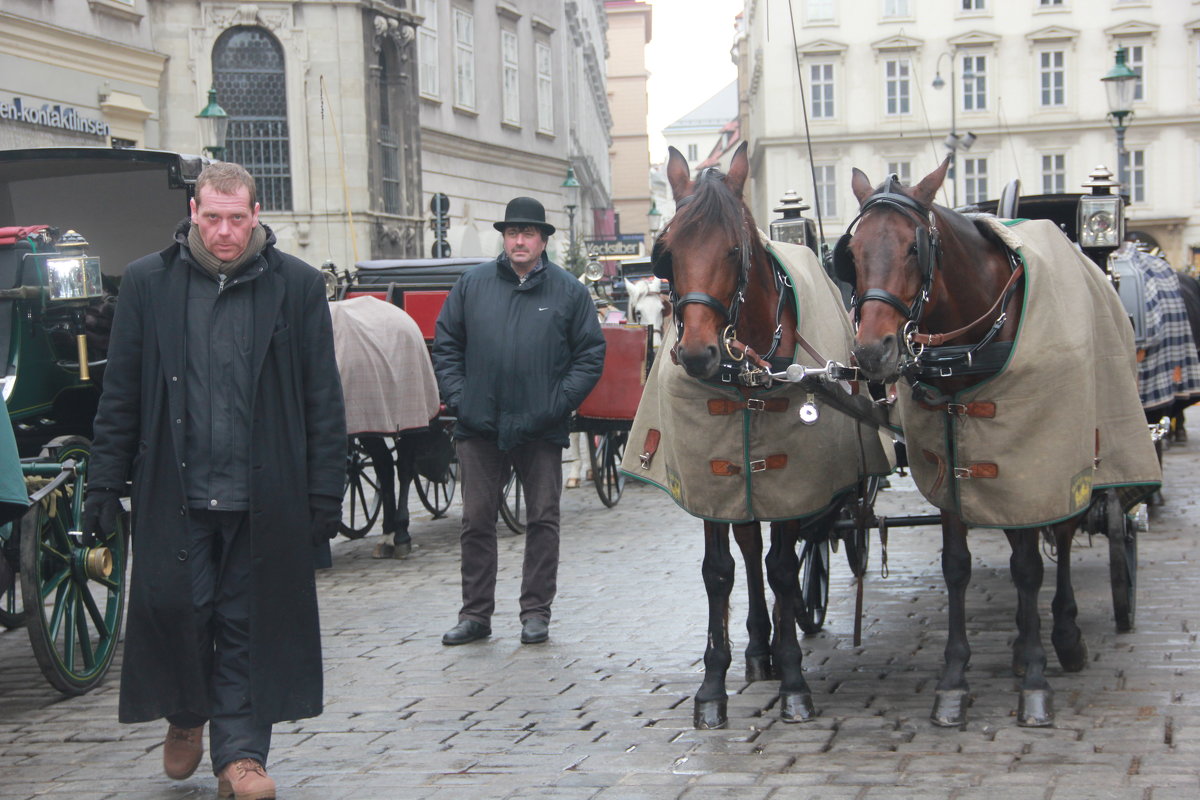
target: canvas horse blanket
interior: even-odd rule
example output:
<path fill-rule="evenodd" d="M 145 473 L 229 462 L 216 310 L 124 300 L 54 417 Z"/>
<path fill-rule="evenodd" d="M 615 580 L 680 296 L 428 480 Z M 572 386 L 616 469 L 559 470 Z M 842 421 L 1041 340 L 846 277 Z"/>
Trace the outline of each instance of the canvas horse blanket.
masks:
<path fill-rule="evenodd" d="M 330 303 L 336 358 L 342 383 L 348 434 L 373 433 L 388 435 L 405 430 L 426 427 L 439 410 L 439 395 L 430 357 L 421 333 L 415 321 L 399 307 L 369 295 Z"/>
<path fill-rule="evenodd" d="M 938 508 L 958 513 L 969 526 L 1013 528 L 1042 526 L 1074 516 L 1088 506 L 1093 490 L 1110 487 L 1128 487 L 1121 495 L 1128 508 L 1160 485 L 1161 472 L 1139 399 L 1132 326 L 1116 292 L 1103 272 L 1077 250 L 1052 222 L 1044 220 L 1006 221 L 980 217 L 1025 264 L 1024 311 L 1008 363 L 998 374 L 938 405 L 926 405 L 902 389 L 897 402 L 912 474 L 921 493 Z"/>
<path fill-rule="evenodd" d="M 688 513 L 711 521 L 737 522 L 803 519 L 825 510 L 843 494 L 854 491 L 864 475 L 890 472 L 878 432 L 816 401 L 819 416 L 811 426 L 802 423 L 798 413 L 809 394 L 790 384 L 744 390 L 730 385 L 694 379 L 668 357 L 656 357 L 632 426 L 621 469 L 629 476 L 663 489 Z M 854 337 L 838 291 L 808 247 L 765 241 L 771 255 L 790 277 L 801 335 L 825 358 L 847 363 Z M 824 366 L 798 346 L 792 356 L 794 362 L 810 366 Z M 675 326 L 668 326 L 662 352 L 669 352 L 676 340 Z"/>
<path fill-rule="evenodd" d="M 1126 245 L 1130 249 L 1121 256 L 1130 262 L 1135 279 L 1141 281 L 1144 305 L 1143 318 L 1144 340 L 1138 348 L 1138 385 L 1142 406 L 1148 412 L 1161 411 L 1164 415 L 1200 401 L 1200 364 L 1178 276 L 1166 261 Z"/>

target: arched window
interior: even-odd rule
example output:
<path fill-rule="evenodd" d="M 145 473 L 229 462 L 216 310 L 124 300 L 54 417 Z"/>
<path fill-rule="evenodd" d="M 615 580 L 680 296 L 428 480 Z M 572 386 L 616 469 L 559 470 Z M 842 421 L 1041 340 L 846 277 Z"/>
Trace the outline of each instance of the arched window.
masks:
<path fill-rule="evenodd" d="M 234 27 L 222 34 L 215 44 L 212 55 L 214 83 L 220 104 L 229 115 L 226 149 L 226 158 L 245 167 L 256 180 L 259 201 L 264 211 L 289 211 L 292 206 L 286 88 L 283 53 L 280 44 L 270 33 L 260 27 Z"/>

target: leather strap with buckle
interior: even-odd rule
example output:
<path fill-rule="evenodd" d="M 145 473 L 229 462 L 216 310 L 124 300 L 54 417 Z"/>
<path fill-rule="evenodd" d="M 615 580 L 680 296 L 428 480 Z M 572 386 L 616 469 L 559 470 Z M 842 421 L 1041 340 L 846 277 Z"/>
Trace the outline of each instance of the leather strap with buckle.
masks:
<path fill-rule="evenodd" d="M 995 463 L 985 462 L 977 462 L 964 467 L 955 467 L 953 476 L 957 479 L 998 478 L 998 467 Z"/>
<path fill-rule="evenodd" d="M 790 404 L 790 399 L 786 397 L 779 397 L 765 400 L 757 398 L 740 399 L 720 398 L 714 398 L 707 401 L 708 414 L 713 415 L 728 415 L 747 409 L 754 411 L 779 412 L 787 411 Z"/>
<path fill-rule="evenodd" d="M 642 452 L 639 455 L 640 465 L 643 470 L 650 470 L 651 463 L 660 443 L 661 437 L 660 431 L 650 428 L 647 432 Z"/>
<path fill-rule="evenodd" d="M 952 415 L 991 419 L 995 417 L 996 411 L 996 403 L 989 401 L 977 401 L 963 404 L 949 402 L 933 404 L 918 401 L 918 405 L 922 408 L 929 411 L 944 411 Z"/>
<path fill-rule="evenodd" d="M 774 469 L 781 469 L 786 467 L 788 458 L 786 453 L 769 455 L 763 459 L 749 461 L 749 469 L 751 473 Z M 743 468 L 738 464 L 732 461 L 721 459 L 712 459 L 710 463 L 710 469 L 714 475 L 730 477 L 741 474 Z"/>

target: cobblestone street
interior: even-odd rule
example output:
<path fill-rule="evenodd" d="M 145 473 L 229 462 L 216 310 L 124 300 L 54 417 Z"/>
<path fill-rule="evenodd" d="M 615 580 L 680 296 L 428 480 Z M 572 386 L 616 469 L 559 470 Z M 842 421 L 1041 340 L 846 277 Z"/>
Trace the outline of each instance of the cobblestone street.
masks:
<path fill-rule="evenodd" d="M 502 529 L 497 607 L 491 640 L 449 649 L 439 639 L 456 620 L 459 598 L 457 506 L 440 521 L 414 510 L 412 557 L 402 562 L 370 559 L 378 535 L 334 542 L 334 568 L 319 574 L 325 651 L 326 709 L 322 717 L 276 726 L 269 767 L 287 800 L 335 798 L 637 800 L 733 798 L 740 800 L 967 798 L 1175 798 L 1200 796 L 1200 646 L 1200 582 L 1197 531 L 1200 514 L 1200 440 L 1166 453 L 1166 501 L 1141 537 L 1137 629 L 1126 635 L 1113 632 L 1106 540 L 1077 539 L 1072 566 L 1091 662 L 1081 674 L 1064 674 L 1050 653 L 1049 679 L 1056 690 L 1057 725 L 1048 729 L 1018 729 L 1010 652 L 1017 598 L 1008 575 L 1008 545 L 1000 532 L 972 533 L 974 574 L 968 597 L 974 702 L 965 730 L 938 729 L 927 721 L 945 644 L 946 606 L 936 528 L 893 528 L 887 550 L 889 576 L 881 577 L 882 549 L 873 533 L 861 647 L 852 646 L 854 590 L 843 554 L 834 555 L 829 617 L 824 632 L 804 639 L 805 667 L 821 716 L 808 724 L 786 725 L 777 719 L 774 682 L 745 683 L 741 674 L 746 601 L 740 565 L 730 625 L 734 647 L 728 729 L 698 732 L 692 728 L 692 697 L 701 679 L 706 615 L 700 526 L 659 491 L 630 482 L 618 507 L 605 510 L 589 485 L 564 493 L 562 563 L 549 643 L 521 646 L 516 603 L 523 540 Z M 0 633 L 0 798 L 211 798 L 217 789 L 206 760 L 193 778 L 176 784 L 161 775 L 161 743 L 165 723 L 121 727 L 116 721 L 118 662 L 104 685 L 83 697 L 63 698 L 44 682 L 23 630 Z M 880 514 L 929 512 L 907 479 L 895 478 L 876 506 Z M 1046 646 L 1054 568 L 1050 564 L 1041 598 Z"/>

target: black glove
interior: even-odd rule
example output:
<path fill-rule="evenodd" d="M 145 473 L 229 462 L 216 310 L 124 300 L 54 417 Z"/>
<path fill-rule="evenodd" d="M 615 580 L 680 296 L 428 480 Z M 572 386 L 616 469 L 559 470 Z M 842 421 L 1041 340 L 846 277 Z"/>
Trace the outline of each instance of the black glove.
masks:
<path fill-rule="evenodd" d="M 82 531 L 86 541 L 94 541 L 97 536 L 107 539 L 116 529 L 119 516 L 123 510 L 119 492 L 108 489 L 92 489 L 87 492 L 82 515 Z"/>
<path fill-rule="evenodd" d="M 313 545 L 318 546 L 336 537 L 338 533 L 338 527 L 341 520 L 341 499 L 319 495 L 310 495 L 309 500 L 311 523 L 311 533 Z"/>

